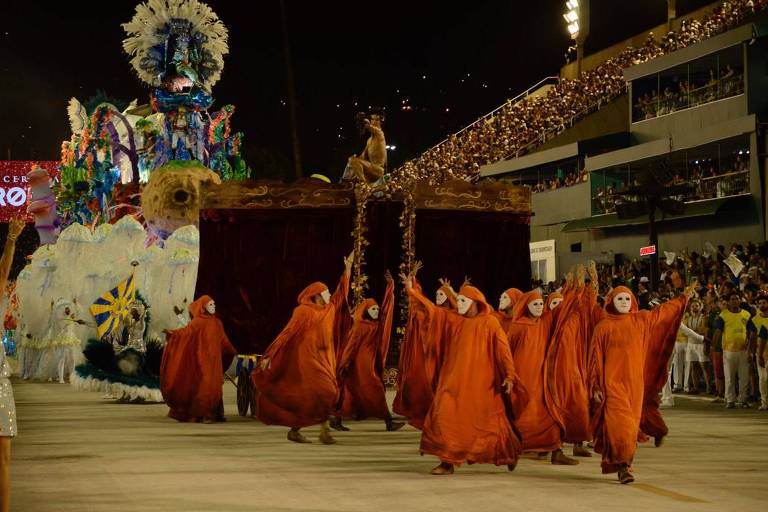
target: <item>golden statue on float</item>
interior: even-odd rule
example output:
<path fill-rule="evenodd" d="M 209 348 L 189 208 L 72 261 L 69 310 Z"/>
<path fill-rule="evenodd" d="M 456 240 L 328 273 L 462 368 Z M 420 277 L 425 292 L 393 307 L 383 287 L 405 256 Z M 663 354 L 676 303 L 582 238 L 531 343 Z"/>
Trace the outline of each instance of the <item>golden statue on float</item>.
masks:
<path fill-rule="evenodd" d="M 383 127 L 385 117 L 383 113 L 372 113 L 368 117 L 363 113 L 359 113 L 356 118 L 362 131 L 369 134 L 364 150 L 359 156 L 353 155 L 349 157 L 345 170 L 342 177 L 342 181 L 354 181 L 359 180 L 374 186 L 384 185 L 384 175 L 387 164 L 387 150 Z"/>

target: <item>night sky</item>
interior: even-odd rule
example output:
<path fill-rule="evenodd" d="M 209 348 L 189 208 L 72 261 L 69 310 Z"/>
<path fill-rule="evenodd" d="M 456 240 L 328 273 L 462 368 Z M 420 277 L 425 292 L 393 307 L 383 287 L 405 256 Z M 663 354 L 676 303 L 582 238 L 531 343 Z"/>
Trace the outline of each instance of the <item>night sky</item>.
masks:
<path fill-rule="evenodd" d="M 569 43 L 563 18 L 564 0 L 441 2 L 426 1 L 354 2 L 313 2 L 286 0 L 298 100 L 298 119 L 305 176 L 317 171 L 337 178 L 350 154 L 360 151 L 365 141 L 355 128 L 354 114 L 370 106 L 387 108 L 386 135 L 396 150 L 390 153 L 390 168 L 410 158 L 547 76 L 557 75 Z M 101 89 L 112 97 L 146 103 L 148 88 L 137 79 L 120 44 L 125 35 L 120 24 L 133 18 L 135 0 L 51 2 L 6 0 L 0 20 L 0 159 L 59 159 L 60 142 L 70 137 L 65 105 L 72 95 L 83 101 Z M 291 174 L 291 149 L 279 0 L 208 1 L 229 29 L 229 52 L 221 81 L 212 90 L 217 105 L 236 104 L 235 129 L 245 132 L 245 156 L 258 177 Z M 636 1 L 592 0 L 591 34 L 586 46 L 588 54 L 666 20 L 666 0 Z M 678 0 L 679 15 L 709 2 Z M 400 110 L 404 99 L 412 110 Z"/>

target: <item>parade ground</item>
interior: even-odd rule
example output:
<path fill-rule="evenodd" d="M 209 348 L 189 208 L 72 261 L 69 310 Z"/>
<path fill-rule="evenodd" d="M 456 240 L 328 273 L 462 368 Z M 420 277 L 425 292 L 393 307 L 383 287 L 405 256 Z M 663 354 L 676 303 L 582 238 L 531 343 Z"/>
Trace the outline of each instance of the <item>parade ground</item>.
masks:
<path fill-rule="evenodd" d="M 166 417 L 166 405 L 117 404 L 94 392 L 75 392 L 67 385 L 25 382 L 13 379 L 20 435 L 12 441 L 12 510 L 20 512 L 227 511 L 313 512 L 406 511 L 547 511 L 640 510 L 646 512 L 764 510 L 768 499 L 768 413 L 751 410 L 728 410 L 704 397 L 677 397 L 677 407 L 664 411 L 671 433 L 662 448 L 642 444 L 634 464 L 636 483 L 626 486 L 618 484 L 615 475 L 601 475 L 597 455 L 575 467 L 555 466 L 529 458 L 522 459 L 514 473 L 490 465 L 461 466 L 453 476 L 433 477 L 428 471 L 437 463 L 433 457 L 418 455 L 419 432 L 409 426 L 397 432 L 386 432 L 381 421 L 348 422 L 353 431 L 334 433 L 339 444 L 328 446 L 317 443 L 318 428 L 305 430 L 314 443 L 303 446 L 286 441 L 286 428 L 270 427 L 237 415 L 234 386 L 225 383 L 226 424 L 180 424 Z"/>

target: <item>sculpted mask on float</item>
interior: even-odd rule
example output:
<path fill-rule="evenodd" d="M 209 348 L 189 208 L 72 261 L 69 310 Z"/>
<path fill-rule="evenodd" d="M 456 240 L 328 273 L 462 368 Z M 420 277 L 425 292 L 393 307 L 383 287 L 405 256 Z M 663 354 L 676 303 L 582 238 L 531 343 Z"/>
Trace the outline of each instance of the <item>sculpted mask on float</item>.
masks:
<path fill-rule="evenodd" d="M 620 314 L 625 314 L 630 312 L 632 305 L 632 300 L 630 294 L 623 292 L 616 295 L 613 299 L 613 304 L 616 311 Z"/>
<path fill-rule="evenodd" d="M 438 290 L 436 293 L 436 303 L 437 305 L 441 305 L 445 303 L 448 297 L 447 296 L 442 290 Z"/>
<path fill-rule="evenodd" d="M 473 303 L 473 300 L 460 294 L 457 298 L 457 310 L 460 315 L 465 315 L 468 311 Z"/>
<path fill-rule="evenodd" d="M 367 311 L 369 315 L 373 320 L 377 319 L 379 315 L 380 309 L 378 305 L 373 305 L 367 309 Z"/>
<path fill-rule="evenodd" d="M 507 293 L 505 292 L 500 296 L 499 305 L 499 310 L 502 311 L 506 310 L 510 305 L 511 304 L 511 300 Z"/>
<path fill-rule="evenodd" d="M 331 295 L 328 289 L 326 289 L 320 294 L 325 304 L 329 304 L 331 299 Z"/>
<path fill-rule="evenodd" d="M 563 299 L 561 298 L 556 298 L 552 300 L 550 306 L 552 310 L 559 306 Z"/>
<path fill-rule="evenodd" d="M 527 306 L 530 314 L 535 318 L 541 317 L 544 311 L 544 303 L 543 299 L 536 299 L 536 300 L 529 302 Z"/>
<path fill-rule="evenodd" d="M 216 311 L 215 301 L 211 300 L 205 305 L 205 309 L 210 315 L 214 315 Z"/>

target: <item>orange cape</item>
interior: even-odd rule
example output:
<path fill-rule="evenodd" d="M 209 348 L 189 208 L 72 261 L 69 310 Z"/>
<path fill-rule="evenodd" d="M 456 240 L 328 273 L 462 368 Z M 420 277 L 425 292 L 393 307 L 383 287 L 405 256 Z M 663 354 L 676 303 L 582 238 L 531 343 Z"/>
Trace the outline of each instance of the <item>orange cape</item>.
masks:
<path fill-rule="evenodd" d="M 339 364 L 339 379 L 342 392 L 342 405 L 341 414 L 345 417 L 353 417 L 358 420 L 373 417 L 386 420 L 390 415 L 386 399 L 383 377 L 393 320 L 394 283 L 388 283 L 378 319 L 374 321 L 367 318 L 365 312 L 377 302 L 372 299 L 367 299 L 357 306 L 354 316 L 354 323 L 349 333 Z"/>
<path fill-rule="evenodd" d="M 564 300 L 557 308 L 557 320 L 546 358 L 545 371 L 545 392 L 561 419 L 564 432 L 563 441 L 571 443 L 582 442 L 591 440 L 591 434 L 589 430 L 589 402 L 587 390 L 587 342 L 590 332 L 590 312 L 595 302 L 595 295 L 591 288 L 564 289 L 565 296 L 569 296 L 570 300 Z"/>
<path fill-rule="evenodd" d="M 222 388 L 223 372 L 230 364 L 236 352 L 226 335 L 221 320 L 205 311 L 204 306 L 211 301 L 211 297 L 204 295 L 188 306 L 192 319 L 188 325 L 170 333 L 162 356 L 160 375 L 161 392 L 166 403 L 170 409 L 169 416 L 180 421 L 193 421 L 204 418 L 216 419 L 223 413 L 222 404 Z"/>
<path fill-rule="evenodd" d="M 337 316 L 344 306 L 349 284 L 348 276 L 343 274 L 329 304 L 319 305 L 312 302 L 312 297 L 327 289 L 322 283 L 314 283 L 306 288 L 298 297 L 299 303 L 287 325 L 265 351 L 264 357 L 270 359 L 270 365 L 266 370 L 260 366 L 255 369 L 252 376 L 257 392 L 257 417 L 266 424 L 275 424 L 299 428 L 321 423 L 327 420 L 334 410 L 339 396 L 336 374 L 335 331 Z"/>
<path fill-rule="evenodd" d="M 409 290 L 410 296 L 432 315 L 442 317 L 449 328 L 441 333 L 441 337 L 450 336 L 451 342 L 445 347 L 437 371 L 437 385 L 432 404 L 424 422 L 420 448 L 422 453 L 428 453 L 439 457 L 441 461 L 457 465 L 465 463 L 515 464 L 521 452 L 521 440 L 513 424 L 514 417 L 525 406 L 526 396 L 524 388 L 520 385 L 506 338 L 497 320 L 491 315 L 491 311 L 482 294 L 475 287 L 463 287 L 460 293 L 476 302 L 479 314 L 469 319 L 435 306 L 416 289 Z M 506 380 L 512 385 L 512 395 L 506 395 L 503 388 Z"/>
<path fill-rule="evenodd" d="M 680 321 L 687 302 L 686 297 L 679 297 L 651 311 L 637 311 L 637 302 L 631 291 L 624 287 L 618 287 L 606 297 L 606 313 L 594 330 L 588 364 L 588 388 L 590 398 L 599 390 L 603 397 L 601 402 L 592 404 L 591 430 L 594 436 L 595 450 L 602 455 L 602 472 L 607 473 L 617 472 L 623 464 L 631 465 L 635 452 L 642 420 L 655 422 L 662 419 L 657 407 L 658 393 L 666 379 L 666 365 L 673 347 Z M 622 291 L 632 295 L 632 310 L 626 314 L 617 314 L 612 306 L 613 297 Z"/>

